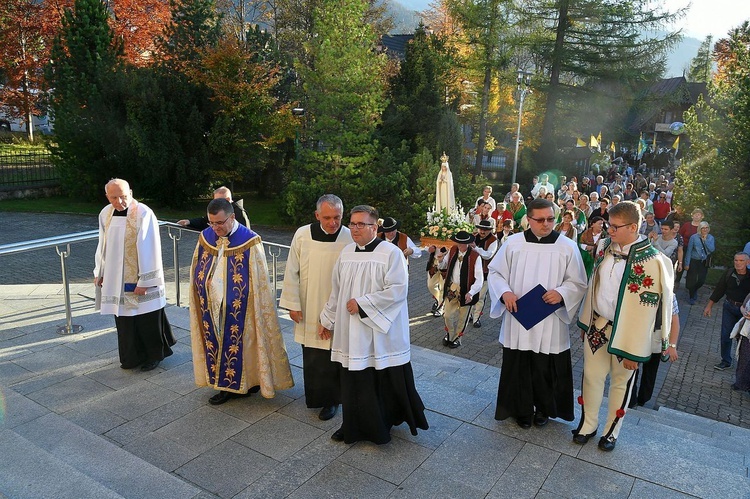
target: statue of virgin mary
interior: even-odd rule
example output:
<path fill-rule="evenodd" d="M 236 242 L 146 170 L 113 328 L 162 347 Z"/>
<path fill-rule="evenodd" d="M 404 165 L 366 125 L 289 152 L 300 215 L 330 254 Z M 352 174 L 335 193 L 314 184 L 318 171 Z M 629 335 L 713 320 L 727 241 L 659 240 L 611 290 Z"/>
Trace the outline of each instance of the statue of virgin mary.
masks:
<path fill-rule="evenodd" d="M 441 159 L 441 168 L 436 180 L 436 193 L 435 208 L 438 213 L 445 207 L 450 214 L 456 207 L 456 205 L 452 175 L 448 161 L 449 157 L 444 152 L 440 159 Z"/>

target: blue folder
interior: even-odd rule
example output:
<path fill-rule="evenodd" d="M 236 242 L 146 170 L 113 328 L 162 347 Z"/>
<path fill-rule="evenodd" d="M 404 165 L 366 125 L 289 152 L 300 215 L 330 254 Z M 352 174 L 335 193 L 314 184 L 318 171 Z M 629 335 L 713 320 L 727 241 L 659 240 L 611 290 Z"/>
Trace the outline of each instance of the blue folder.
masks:
<path fill-rule="evenodd" d="M 124 283 L 124 291 L 127 292 L 134 292 L 137 285 L 137 283 Z"/>
<path fill-rule="evenodd" d="M 553 313 L 559 308 L 563 306 L 562 302 L 555 304 L 548 304 L 541 298 L 547 291 L 540 283 L 516 301 L 517 311 L 511 313 L 527 331 Z"/>

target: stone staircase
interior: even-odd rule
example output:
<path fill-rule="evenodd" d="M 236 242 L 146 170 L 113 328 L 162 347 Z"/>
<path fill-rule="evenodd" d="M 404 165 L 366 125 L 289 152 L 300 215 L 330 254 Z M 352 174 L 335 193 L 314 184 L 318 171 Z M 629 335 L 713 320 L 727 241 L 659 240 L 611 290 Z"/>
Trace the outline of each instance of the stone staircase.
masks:
<path fill-rule="evenodd" d="M 335 426 L 318 426 L 325 433 L 283 458 L 235 497 L 320 497 L 319 482 L 354 480 L 348 477 L 358 467 L 372 480 L 387 488 L 360 488 L 354 481 L 346 494 L 330 491 L 332 497 L 500 497 L 513 492 L 509 497 L 684 497 L 733 498 L 750 497 L 748 466 L 750 454 L 750 430 L 665 408 L 656 411 L 643 408 L 628 411 L 616 450 L 607 454 L 596 449 L 596 438 L 583 447 L 570 443 L 572 423 L 552 421 L 545 429 L 521 430 L 512 421 L 498 422 L 493 419 L 499 369 L 415 346 L 412 359 L 417 386 L 428 409 L 431 429 L 413 438 L 404 427 L 394 428 L 394 443 L 382 447 L 359 444 L 349 447 L 331 443 L 329 435 Z M 173 498 L 214 497 L 211 490 L 158 462 L 165 470 L 130 452 L 106 427 L 97 432 L 94 425 L 77 422 L 99 418 L 102 397 L 113 397 L 109 391 L 94 401 L 82 403 L 74 418 L 68 404 L 63 411 L 40 397 L 56 384 L 52 379 L 65 369 L 59 380 L 71 379 L 70 366 L 33 373 L 31 381 L 3 364 L 3 359 L 14 358 L 8 344 L 18 345 L 20 336 L 6 341 L 0 333 L 0 387 L 6 412 L 0 420 L 0 498 Z M 300 404 L 298 386 L 288 396 L 293 402 L 280 404 L 269 416 L 295 429 L 320 423 Z M 206 412 L 205 394 L 190 392 L 190 370 L 182 363 L 165 372 L 174 372 L 174 397 L 186 399 L 184 413 L 172 415 L 175 420 L 195 410 L 196 403 Z M 168 308 L 171 324 L 184 330 L 188 323 L 186 309 Z M 93 370 L 110 361 L 102 348 L 91 349 Z M 461 463 L 461 473 L 445 475 L 444 461 Z M 112 400 L 133 396 L 133 389 L 123 386 Z M 299 353 L 291 346 L 290 357 L 299 372 Z M 164 392 L 155 384 L 153 394 L 138 394 L 142 398 L 155 398 Z M 128 411 L 118 406 L 119 416 L 128 421 Z M 412 466 L 407 470 L 396 465 L 402 459 Z M 284 335 L 289 346 L 291 339 L 287 323 Z M 35 385 L 34 376 L 48 380 Z M 42 355 L 53 348 L 29 354 Z M 149 383 L 142 382 L 137 387 L 150 387 Z M 255 421 L 246 419 L 243 428 Z M 297 473 L 280 473 L 291 468 Z M 131 418 L 142 417 L 136 410 Z M 220 411 L 238 410 L 228 406 Z M 86 341 L 81 337 L 69 341 Z"/>

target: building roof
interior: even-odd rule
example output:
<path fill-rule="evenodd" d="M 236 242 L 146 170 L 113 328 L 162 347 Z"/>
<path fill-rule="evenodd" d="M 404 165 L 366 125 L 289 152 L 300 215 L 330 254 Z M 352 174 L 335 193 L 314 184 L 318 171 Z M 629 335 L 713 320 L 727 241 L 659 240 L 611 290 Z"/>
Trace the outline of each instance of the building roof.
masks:
<path fill-rule="evenodd" d="M 405 52 L 407 44 L 414 38 L 414 34 L 392 34 L 390 35 L 383 35 L 381 39 L 381 45 L 384 49 L 386 54 L 390 57 L 402 61 L 405 59 Z"/>

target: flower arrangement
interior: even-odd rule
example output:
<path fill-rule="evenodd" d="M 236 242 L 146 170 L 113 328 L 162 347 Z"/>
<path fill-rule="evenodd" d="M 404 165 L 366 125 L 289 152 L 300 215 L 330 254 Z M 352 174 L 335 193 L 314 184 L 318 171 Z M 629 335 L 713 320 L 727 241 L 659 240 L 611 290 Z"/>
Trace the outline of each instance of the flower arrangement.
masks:
<path fill-rule="evenodd" d="M 427 223 L 420 231 L 420 236 L 442 240 L 447 240 L 456 233 L 462 230 L 472 233 L 474 229 L 473 224 L 469 222 L 466 214 L 460 204 L 454 210 L 448 211 L 445 207 L 440 211 L 435 210 L 434 206 L 427 214 Z"/>

